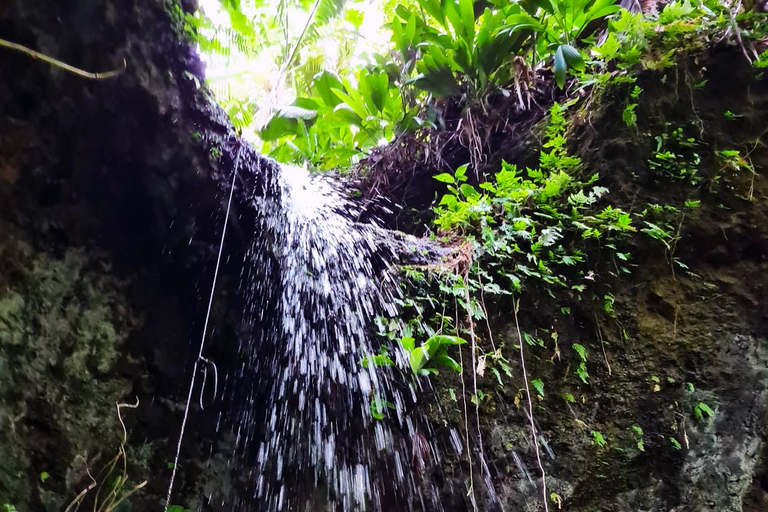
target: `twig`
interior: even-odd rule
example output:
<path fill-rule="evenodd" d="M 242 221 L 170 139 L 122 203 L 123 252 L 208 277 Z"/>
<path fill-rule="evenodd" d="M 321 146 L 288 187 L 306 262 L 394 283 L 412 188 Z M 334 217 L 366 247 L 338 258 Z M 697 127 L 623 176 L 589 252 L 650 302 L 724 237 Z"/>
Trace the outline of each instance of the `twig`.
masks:
<path fill-rule="evenodd" d="M 34 59 L 41 60 L 49 64 L 84 78 L 95 80 L 104 80 L 118 76 L 124 72 L 127 67 L 127 62 L 123 58 L 122 68 L 111 71 L 99 73 L 89 72 L 70 65 L 62 61 L 53 58 L 19 44 L 2 39 L 0 39 L 0 47 L 4 47 L 24 54 Z"/>

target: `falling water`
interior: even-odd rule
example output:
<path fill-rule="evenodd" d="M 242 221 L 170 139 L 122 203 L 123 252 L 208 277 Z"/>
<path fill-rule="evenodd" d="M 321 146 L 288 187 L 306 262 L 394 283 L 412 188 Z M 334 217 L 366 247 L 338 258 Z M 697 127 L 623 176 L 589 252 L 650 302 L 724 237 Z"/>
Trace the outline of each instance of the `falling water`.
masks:
<path fill-rule="evenodd" d="M 401 383 L 395 386 L 391 370 L 360 365 L 361 358 L 376 352 L 370 328 L 376 315 L 396 316 L 398 287 L 393 274 L 393 253 L 377 241 L 381 238 L 375 225 L 356 222 L 359 211 L 332 182 L 289 166 L 278 173 L 272 197 L 253 198 L 253 207 L 261 213 L 262 229 L 254 238 L 246 260 L 243 280 L 248 307 L 246 314 L 250 335 L 242 345 L 244 357 L 239 386 L 246 386 L 236 414 L 240 449 L 255 454 L 251 509 L 269 511 L 308 510 L 309 494 L 320 489 L 331 510 L 379 510 L 398 501 L 423 502 L 419 473 L 422 456 L 436 457 L 437 451 L 419 431 L 419 422 L 408 414 L 408 404 L 415 399 L 414 391 Z M 386 421 L 374 421 L 369 410 L 374 396 L 383 396 L 394 405 Z"/>

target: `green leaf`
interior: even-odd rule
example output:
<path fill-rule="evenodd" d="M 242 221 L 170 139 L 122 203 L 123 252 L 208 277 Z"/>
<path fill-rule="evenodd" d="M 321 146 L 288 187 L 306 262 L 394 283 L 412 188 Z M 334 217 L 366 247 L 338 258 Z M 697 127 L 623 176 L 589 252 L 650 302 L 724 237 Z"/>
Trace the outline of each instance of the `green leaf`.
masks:
<path fill-rule="evenodd" d="M 696 417 L 700 420 L 704 419 L 705 416 L 709 418 L 714 417 L 715 413 L 706 403 L 700 402 L 695 406 L 694 410 Z"/>
<path fill-rule="evenodd" d="M 443 7 L 445 3 L 445 0 L 419 0 L 418 5 L 424 8 L 425 11 L 438 21 L 441 25 L 445 26 L 445 15 Z"/>
<path fill-rule="evenodd" d="M 439 68 L 430 70 L 420 74 L 412 81 L 418 88 L 428 92 L 439 98 L 450 97 L 458 92 L 459 87 L 453 74 L 449 68 Z"/>
<path fill-rule="evenodd" d="M 361 120 L 367 118 L 368 114 L 364 102 L 357 91 L 350 90 L 350 95 L 337 88 L 333 88 L 332 90 Z M 352 95 L 356 96 L 353 99 Z"/>
<path fill-rule="evenodd" d="M 581 344 L 575 343 L 572 346 L 579 356 L 582 362 L 586 362 L 587 360 L 587 352 L 585 348 Z"/>
<path fill-rule="evenodd" d="M 591 433 L 593 437 L 593 440 L 595 444 L 601 447 L 605 446 L 607 442 L 606 441 L 603 435 L 599 432 L 595 430 L 592 430 Z"/>
<path fill-rule="evenodd" d="M 465 183 L 465 184 L 460 185 L 460 191 L 467 199 L 472 198 L 479 197 L 480 194 L 477 191 L 473 186 Z"/>
<path fill-rule="evenodd" d="M 278 107 L 276 114 L 279 117 L 291 119 L 314 120 L 317 115 L 317 111 L 291 105 Z"/>
<path fill-rule="evenodd" d="M 377 420 L 381 420 L 384 419 L 387 408 L 391 409 L 395 409 L 395 405 L 390 402 L 377 397 L 373 397 L 371 401 L 370 406 L 370 412 L 372 417 Z"/>
<path fill-rule="evenodd" d="M 362 126 L 362 119 L 354 112 L 350 106 L 345 103 L 340 102 L 335 108 L 330 118 L 341 121 L 346 124 L 354 125 L 360 127 Z"/>
<path fill-rule="evenodd" d="M 568 44 L 561 45 L 563 56 L 568 66 L 578 71 L 585 71 L 585 66 L 584 61 L 579 51 L 574 47 Z"/>
<path fill-rule="evenodd" d="M 515 32 L 525 29 L 532 29 L 535 31 L 543 31 L 544 29 L 543 25 L 535 18 L 526 14 L 514 14 L 506 18 L 505 24 L 499 32 L 500 35 L 510 35 Z"/>
<path fill-rule="evenodd" d="M 426 349 L 422 346 L 414 349 L 410 352 L 409 361 L 410 366 L 413 372 L 418 375 L 421 374 L 421 371 L 429 359 L 429 355 Z"/>
<path fill-rule="evenodd" d="M 384 108 L 385 101 L 389 93 L 389 84 L 388 75 L 383 71 L 369 75 L 364 79 L 366 80 L 373 104 L 380 113 Z"/>
<path fill-rule="evenodd" d="M 400 342 L 401 346 L 409 353 L 414 350 L 415 344 L 415 339 L 411 337 L 401 337 Z"/>
<path fill-rule="evenodd" d="M 567 65 L 563 51 L 563 47 L 562 45 L 557 48 L 554 57 L 554 75 L 557 86 L 561 89 L 564 87 L 566 74 Z"/>
<path fill-rule="evenodd" d="M 394 361 L 389 357 L 385 354 L 379 354 L 375 355 L 371 355 L 366 357 L 361 360 L 361 364 L 364 368 L 368 368 L 371 364 L 375 367 L 385 367 L 394 365 Z"/>
<path fill-rule="evenodd" d="M 442 173 L 433 177 L 435 180 L 446 183 L 454 184 L 456 182 L 455 181 L 454 177 L 447 173 Z"/>
<path fill-rule="evenodd" d="M 456 336 L 444 335 L 436 335 L 429 338 L 425 344 L 435 344 L 437 347 L 445 345 L 458 345 L 465 344 L 468 342 L 464 339 Z"/>
<path fill-rule="evenodd" d="M 542 380 L 540 379 L 535 379 L 531 381 L 530 382 L 531 386 L 534 388 L 541 397 L 544 397 L 544 384 Z"/>
<path fill-rule="evenodd" d="M 314 86 L 317 92 L 320 96 L 325 104 L 330 107 L 335 107 L 342 101 L 333 91 L 333 89 L 343 90 L 343 84 L 337 75 L 328 71 L 323 71 L 314 77 Z"/>
<path fill-rule="evenodd" d="M 475 22 L 473 0 L 459 0 L 459 7 L 464 31 L 467 43 L 471 44 L 474 38 L 475 32 Z"/>
<path fill-rule="evenodd" d="M 458 373 L 461 373 L 462 369 L 461 365 L 456 361 L 452 358 L 446 354 L 439 354 L 433 359 L 434 365 L 440 365 L 445 366 L 453 370 Z"/>
<path fill-rule="evenodd" d="M 465 165 L 462 165 L 458 168 L 457 169 L 454 174 L 455 178 L 458 182 L 463 182 L 467 180 L 466 174 L 468 166 L 468 164 L 463 164 Z"/>

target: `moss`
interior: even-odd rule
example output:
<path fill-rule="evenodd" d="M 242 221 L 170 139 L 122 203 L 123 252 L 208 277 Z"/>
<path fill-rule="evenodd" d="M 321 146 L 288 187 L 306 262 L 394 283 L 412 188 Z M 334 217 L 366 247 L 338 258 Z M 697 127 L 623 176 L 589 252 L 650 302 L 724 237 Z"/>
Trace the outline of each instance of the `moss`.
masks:
<path fill-rule="evenodd" d="M 119 429 L 114 405 L 130 391 L 130 382 L 114 373 L 120 352 L 131 325 L 121 283 L 110 275 L 110 269 L 97 258 L 81 250 L 68 250 L 61 259 L 42 254 L 32 257 L 19 276 L 0 292 L 0 408 L 5 414 L 0 416 L 0 460 L 0 503 L 14 503 L 18 509 L 38 507 L 44 510 L 57 510 L 76 495 L 86 471 L 83 459 L 98 467 L 100 454 L 109 457 L 116 448 Z M 39 477 L 43 470 L 51 476 L 43 483 Z M 14 258 L 14 254 L 3 254 L 7 258 Z"/>
<path fill-rule="evenodd" d="M 23 312 L 25 305 L 24 298 L 18 293 L 11 291 L 8 295 L 0 299 L 0 345 L 5 344 L 10 344 L 14 345 L 20 343 L 22 327 L 21 325 Z"/>

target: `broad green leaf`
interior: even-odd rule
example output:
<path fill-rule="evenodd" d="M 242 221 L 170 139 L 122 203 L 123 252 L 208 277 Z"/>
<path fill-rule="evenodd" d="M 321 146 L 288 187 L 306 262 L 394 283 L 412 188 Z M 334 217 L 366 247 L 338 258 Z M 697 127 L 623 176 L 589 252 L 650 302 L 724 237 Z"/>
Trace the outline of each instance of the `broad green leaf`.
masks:
<path fill-rule="evenodd" d="M 564 58 L 568 66 L 578 71 L 585 71 L 585 66 L 584 61 L 579 51 L 574 47 L 568 44 L 566 44 L 561 46 Z"/>
<path fill-rule="evenodd" d="M 400 342 L 404 349 L 409 352 L 413 351 L 415 346 L 415 339 L 411 337 L 401 337 Z"/>
<path fill-rule="evenodd" d="M 558 87 L 562 89 L 564 87 L 566 74 L 567 64 L 563 53 L 563 49 L 562 45 L 557 47 L 554 57 L 554 73 L 555 81 Z"/>
<path fill-rule="evenodd" d="M 459 88 L 454 76 L 450 69 L 445 68 L 441 68 L 428 71 L 417 76 L 413 81 L 418 88 L 431 93 L 436 97 L 448 97 L 452 96 L 458 92 Z"/>
<path fill-rule="evenodd" d="M 446 0 L 443 9 L 446 16 L 458 37 L 464 38 L 465 34 L 463 23 L 457 2 L 456 0 Z"/>
<path fill-rule="evenodd" d="M 462 369 L 461 365 L 456 361 L 452 358 L 446 354 L 439 354 L 433 358 L 434 365 L 440 365 L 445 366 L 457 372 L 457 373 L 461 373 Z"/>
<path fill-rule="evenodd" d="M 277 117 L 292 119 L 313 120 L 317 115 L 317 111 L 304 108 L 292 105 L 278 107 L 276 113 Z"/>
<path fill-rule="evenodd" d="M 345 103 L 341 102 L 336 106 L 333 112 L 332 116 L 336 119 L 340 120 L 347 124 L 358 126 L 362 126 L 362 118 L 355 113 L 350 106 Z"/>
<path fill-rule="evenodd" d="M 442 173 L 432 177 L 436 180 L 441 182 L 453 184 L 455 181 L 454 177 L 447 173 Z"/>
<path fill-rule="evenodd" d="M 371 98 L 371 101 L 376 110 L 380 112 L 384 109 L 384 104 L 389 92 L 389 82 L 387 74 L 382 71 L 382 72 L 371 74 L 365 77 L 365 81 Z"/>
<path fill-rule="evenodd" d="M 420 374 L 420 372 L 429 359 L 429 355 L 427 351 L 424 347 L 417 347 L 410 352 L 409 362 L 412 370 L 415 374 Z"/>
<path fill-rule="evenodd" d="M 365 357 L 361 360 L 361 364 L 365 369 L 372 365 L 376 367 L 394 366 L 394 361 L 389 357 L 385 354 L 378 354 Z"/>
<path fill-rule="evenodd" d="M 473 0 L 459 0 L 459 8 L 466 42 L 471 46 L 475 36 L 475 29 L 474 4 Z"/>
<path fill-rule="evenodd" d="M 465 344 L 468 342 L 462 338 L 457 336 L 443 335 L 435 335 L 428 339 L 425 344 L 433 343 L 439 346 L 446 345 L 458 345 Z"/>
<path fill-rule="evenodd" d="M 341 90 L 337 88 L 333 88 L 332 90 L 361 120 L 368 117 L 368 113 L 363 102 L 358 92 L 350 90 L 350 94 L 346 94 Z M 355 94 L 355 98 L 351 97 Z"/>
<path fill-rule="evenodd" d="M 438 21 L 441 25 L 445 26 L 445 19 L 444 8 L 445 0 L 419 0 L 418 5 L 424 8 L 425 11 Z"/>
<path fill-rule="evenodd" d="M 539 31 L 543 31 L 544 29 L 543 25 L 535 18 L 526 14 L 514 14 L 506 18 L 505 24 L 500 31 L 508 34 L 522 29 L 529 28 Z"/>
<path fill-rule="evenodd" d="M 295 119 L 290 119 L 273 115 L 271 119 L 267 122 L 265 126 L 259 133 L 260 138 L 265 141 L 271 141 L 279 139 L 287 135 L 298 135 L 298 125 Z"/>
<path fill-rule="evenodd" d="M 333 92 L 333 89 L 343 90 L 343 86 L 341 81 L 337 75 L 328 71 L 324 71 L 314 77 L 314 86 L 317 92 L 327 106 L 334 107 L 341 103 L 341 99 Z"/>

